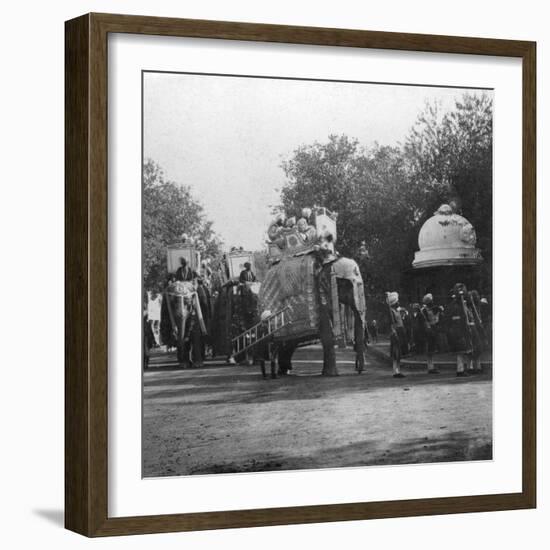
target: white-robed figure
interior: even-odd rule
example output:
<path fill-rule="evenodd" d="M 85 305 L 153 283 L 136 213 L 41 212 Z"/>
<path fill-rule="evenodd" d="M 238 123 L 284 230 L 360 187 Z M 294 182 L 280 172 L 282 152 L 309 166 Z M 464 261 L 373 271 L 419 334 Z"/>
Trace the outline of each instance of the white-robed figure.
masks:
<path fill-rule="evenodd" d="M 296 226 L 301 237 L 304 242 L 312 243 L 316 240 L 317 234 L 316 228 L 308 223 L 307 218 L 303 217 L 297 220 Z"/>
<path fill-rule="evenodd" d="M 393 378 L 403 378 L 406 376 L 401 373 L 400 364 L 401 357 L 407 353 L 408 349 L 406 332 L 402 316 L 399 310 L 399 294 L 396 292 L 386 292 L 387 299 L 387 303 L 389 307 L 391 330 L 390 339 L 390 353 L 392 360 Z"/>
<path fill-rule="evenodd" d="M 268 237 L 271 242 L 275 242 L 278 240 L 285 225 L 286 217 L 284 213 L 280 212 L 276 216 L 274 220 L 271 223 L 268 229 Z"/>

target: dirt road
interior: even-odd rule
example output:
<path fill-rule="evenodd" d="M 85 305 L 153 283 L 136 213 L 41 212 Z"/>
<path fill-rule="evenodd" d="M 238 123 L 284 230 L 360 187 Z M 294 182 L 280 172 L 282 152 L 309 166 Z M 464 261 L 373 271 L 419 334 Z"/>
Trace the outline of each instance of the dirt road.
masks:
<path fill-rule="evenodd" d="M 321 377 L 321 351 L 316 347 L 296 351 L 293 375 L 273 380 L 261 378 L 258 367 L 232 366 L 212 363 L 201 369 L 181 370 L 167 364 L 174 358 L 170 356 L 155 356 L 144 378 L 144 429 L 143 456 L 145 477 L 196 474 L 240 472 L 466 460 L 486 460 L 492 458 L 492 373 L 458 379 L 451 368 L 431 377 L 419 370 L 407 372 L 406 379 L 392 379 L 390 368 L 375 357 L 368 357 L 367 373 L 359 375 L 354 372 L 352 351 L 338 351 L 340 377 Z"/>

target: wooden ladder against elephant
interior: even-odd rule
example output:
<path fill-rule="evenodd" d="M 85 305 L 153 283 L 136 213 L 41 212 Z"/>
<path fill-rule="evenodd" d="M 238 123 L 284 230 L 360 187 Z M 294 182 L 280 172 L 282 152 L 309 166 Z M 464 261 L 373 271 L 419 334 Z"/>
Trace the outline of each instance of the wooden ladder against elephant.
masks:
<path fill-rule="evenodd" d="M 248 329 L 236 337 L 232 339 L 232 356 L 234 357 L 248 350 L 257 344 L 269 338 L 274 334 L 290 323 L 287 312 L 289 305 L 272 314 L 264 320 Z"/>

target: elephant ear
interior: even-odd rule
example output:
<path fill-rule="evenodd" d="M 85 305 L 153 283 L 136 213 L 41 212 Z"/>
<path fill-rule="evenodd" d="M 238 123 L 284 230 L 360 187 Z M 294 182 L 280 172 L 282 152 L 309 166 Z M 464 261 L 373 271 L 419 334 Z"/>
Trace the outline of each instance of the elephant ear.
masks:
<path fill-rule="evenodd" d="M 205 335 L 207 334 L 207 329 L 204 320 L 199 298 L 197 293 L 195 293 L 194 296 L 194 306 L 196 311 L 199 324 L 201 331 L 202 334 Z"/>
<path fill-rule="evenodd" d="M 336 275 L 337 279 L 350 281 L 353 291 L 353 300 L 360 314 L 363 321 L 365 320 L 366 306 L 363 281 L 358 264 L 353 259 L 347 258 L 340 258 L 333 264 L 333 268 Z"/>
<path fill-rule="evenodd" d="M 362 278 L 360 270 L 358 265 L 353 259 L 347 258 L 340 258 L 332 264 L 336 274 L 336 277 L 349 280 L 355 283 L 362 283 Z"/>

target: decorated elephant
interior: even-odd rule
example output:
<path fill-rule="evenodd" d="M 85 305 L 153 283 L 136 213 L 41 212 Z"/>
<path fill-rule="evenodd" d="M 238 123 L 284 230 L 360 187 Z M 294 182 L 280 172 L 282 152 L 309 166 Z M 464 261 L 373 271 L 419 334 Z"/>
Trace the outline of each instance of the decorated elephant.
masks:
<path fill-rule="evenodd" d="M 193 282 L 187 281 L 175 281 L 168 284 L 163 294 L 163 299 L 161 309 L 161 333 L 162 341 L 170 347 L 176 347 L 178 363 L 184 368 L 192 366 L 200 367 L 203 363 L 204 357 L 204 337 L 208 334 L 198 292 Z"/>
<path fill-rule="evenodd" d="M 258 322 L 259 318 L 258 294 L 261 285 L 257 282 L 247 282 L 241 283 L 231 280 L 215 289 L 214 310 L 212 328 L 212 339 L 214 354 L 224 356 L 231 362 L 249 359 L 242 354 L 235 356 L 232 347 L 232 339 Z"/>
<path fill-rule="evenodd" d="M 280 372 L 284 374 L 291 368 L 292 355 L 297 347 L 319 339 L 323 347 L 323 364 L 322 375 L 338 375 L 334 346 L 336 339 L 343 335 L 342 320 L 339 315 L 341 303 L 352 312 L 354 323 L 354 343 L 356 355 L 356 369 L 360 374 L 365 367 L 363 330 L 364 326 L 365 302 L 362 278 L 357 263 L 350 258 L 339 258 L 323 250 L 299 256 L 284 257 L 269 269 L 263 282 L 259 297 L 261 310 L 273 313 L 287 308 L 287 320 L 284 326 L 273 335 L 272 351 L 277 357 Z"/>

